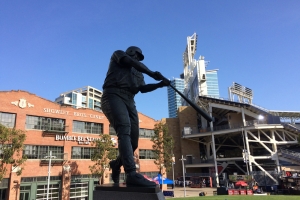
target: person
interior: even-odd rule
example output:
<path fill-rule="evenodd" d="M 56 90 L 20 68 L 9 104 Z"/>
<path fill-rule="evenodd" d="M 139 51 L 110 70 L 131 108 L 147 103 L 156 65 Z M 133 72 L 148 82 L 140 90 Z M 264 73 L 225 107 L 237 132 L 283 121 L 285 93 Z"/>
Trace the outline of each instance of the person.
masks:
<path fill-rule="evenodd" d="M 138 92 L 145 93 L 170 85 L 170 81 L 162 76 L 160 72 L 154 72 L 149 69 L 141 62 L 144 58 L 144 56 L 141 49 L 135 46 L 129 46 L 126 51 L 118 50 L 112 54 L 103 87 L 103 93 L 101 103 L 102 110 L 105 115 L 117 133 L 119 154 L 116 160 L 110 161 L 109 165 L 112 171 L 112 179 L 115 183 L 119 183 L 120 171 L 120 167 L 123 166 L 126 174 L 126 185 L 130 185 L 150 187 L 156 185 L 156 183 L 148 180 L 143 176 L 136 172 L 136 167 L 133 155 L 138 146 L 139 132 L 139 122 L 138 115 L 135 104 L 134 97 Z M 151 84 L 145 84 L 143 73 L 160 82 Z"/>

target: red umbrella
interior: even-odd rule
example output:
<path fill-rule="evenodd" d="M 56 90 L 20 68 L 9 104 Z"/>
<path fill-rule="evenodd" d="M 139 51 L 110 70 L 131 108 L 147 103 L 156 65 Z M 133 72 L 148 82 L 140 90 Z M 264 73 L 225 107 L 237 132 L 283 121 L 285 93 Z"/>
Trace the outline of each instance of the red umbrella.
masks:
<path fill-rule="evenodd" d="M 245 182 L 243 181 L 239 181 L 235 183 L 235 186 L 247 186 L 249 185 Z"/>

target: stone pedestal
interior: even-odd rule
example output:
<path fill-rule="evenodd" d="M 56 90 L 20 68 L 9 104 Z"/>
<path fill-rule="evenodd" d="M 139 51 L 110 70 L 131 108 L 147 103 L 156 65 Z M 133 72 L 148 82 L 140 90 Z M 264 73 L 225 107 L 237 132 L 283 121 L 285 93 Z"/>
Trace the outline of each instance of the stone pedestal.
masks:
<path fill-rule="evenodd" d="M 159 188 L 158 185 L 155 187 L 145 187 L 127 186 L 124 184 L 105 184 L 97 186 L 96 185 L 93 195 L 93 200 L 136 200 L 140 199 L 145 200 L 165 200 L 165 198 L 163 194 Z"/>

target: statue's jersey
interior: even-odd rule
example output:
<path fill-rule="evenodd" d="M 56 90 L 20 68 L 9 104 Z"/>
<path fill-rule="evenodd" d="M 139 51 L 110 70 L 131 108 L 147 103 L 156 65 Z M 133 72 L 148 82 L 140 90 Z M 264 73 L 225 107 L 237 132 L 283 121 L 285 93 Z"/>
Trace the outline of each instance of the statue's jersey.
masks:
<path fill-rule="evenodd" d="M 142 85 L 145 85 L 144 78 L 143 74 L 135 69 L 135 68 L 131 66 L 127 66 L 121 62 L 122 58 L 126 56 L 130 57 L 123 51 L 119 50 L 116 50 L 111 57 L 108 71 L 103 85 L 103 89 L 110 88 L 118 88 L 123 89 L 129 91 L 135 95 L 138 91 L 138 87 Z"/>

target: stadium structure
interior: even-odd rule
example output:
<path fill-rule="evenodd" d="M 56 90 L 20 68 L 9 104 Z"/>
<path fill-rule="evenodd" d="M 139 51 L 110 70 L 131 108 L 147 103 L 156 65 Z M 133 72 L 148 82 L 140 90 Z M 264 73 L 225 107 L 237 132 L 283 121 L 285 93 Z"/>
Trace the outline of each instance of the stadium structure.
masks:
<path fill-rule="evenodd" d="M 174 165 L 175 177 L 183 176 L 182 171 L 186 177 L 198 176 L 211 177 L 214 186 L 218 187 L 222 185 L 227 186 L 229 182 L 240 179 L 247 181 L 255 181 L 261 186 L 275 186 L 284 185 L 288 187 L 293 186 L 300 190 L 300 147 L 299 143 L 300 127 L 300 111 L 282 111 L 270 110 L 257 106 L 253 102 L 253 91 L 249 88 L 237 83 L 233 83 L 228 89 L 229 94 L 229 98 L 221 98 L 217 96 L 211 96 L 206 93 L 207 84 L 204 79 L 206 75 L 200 73 L 206 70 L 195 71 L 196 64 L 194 58 L 196 47 L 196 37 L 194 33 L 193 37 L 188 37 L 187 49 L 184 53 L 184 72 L 185 88 L 184 93 L 210 115 L 215 121 L 209 122 L 202 117 L 192 108 L 188 106 L 183 106 L 178 109 L 178 117 L 162 119 L 168 124 L 169 131 L 173 136 L 175 144 L 174 153 L 175 158 L 180 158 L 185 162 Z M 195 84 L 195 77 L 201 77 Z M 200 58 L 199 62 L 204 62 Z"/>

